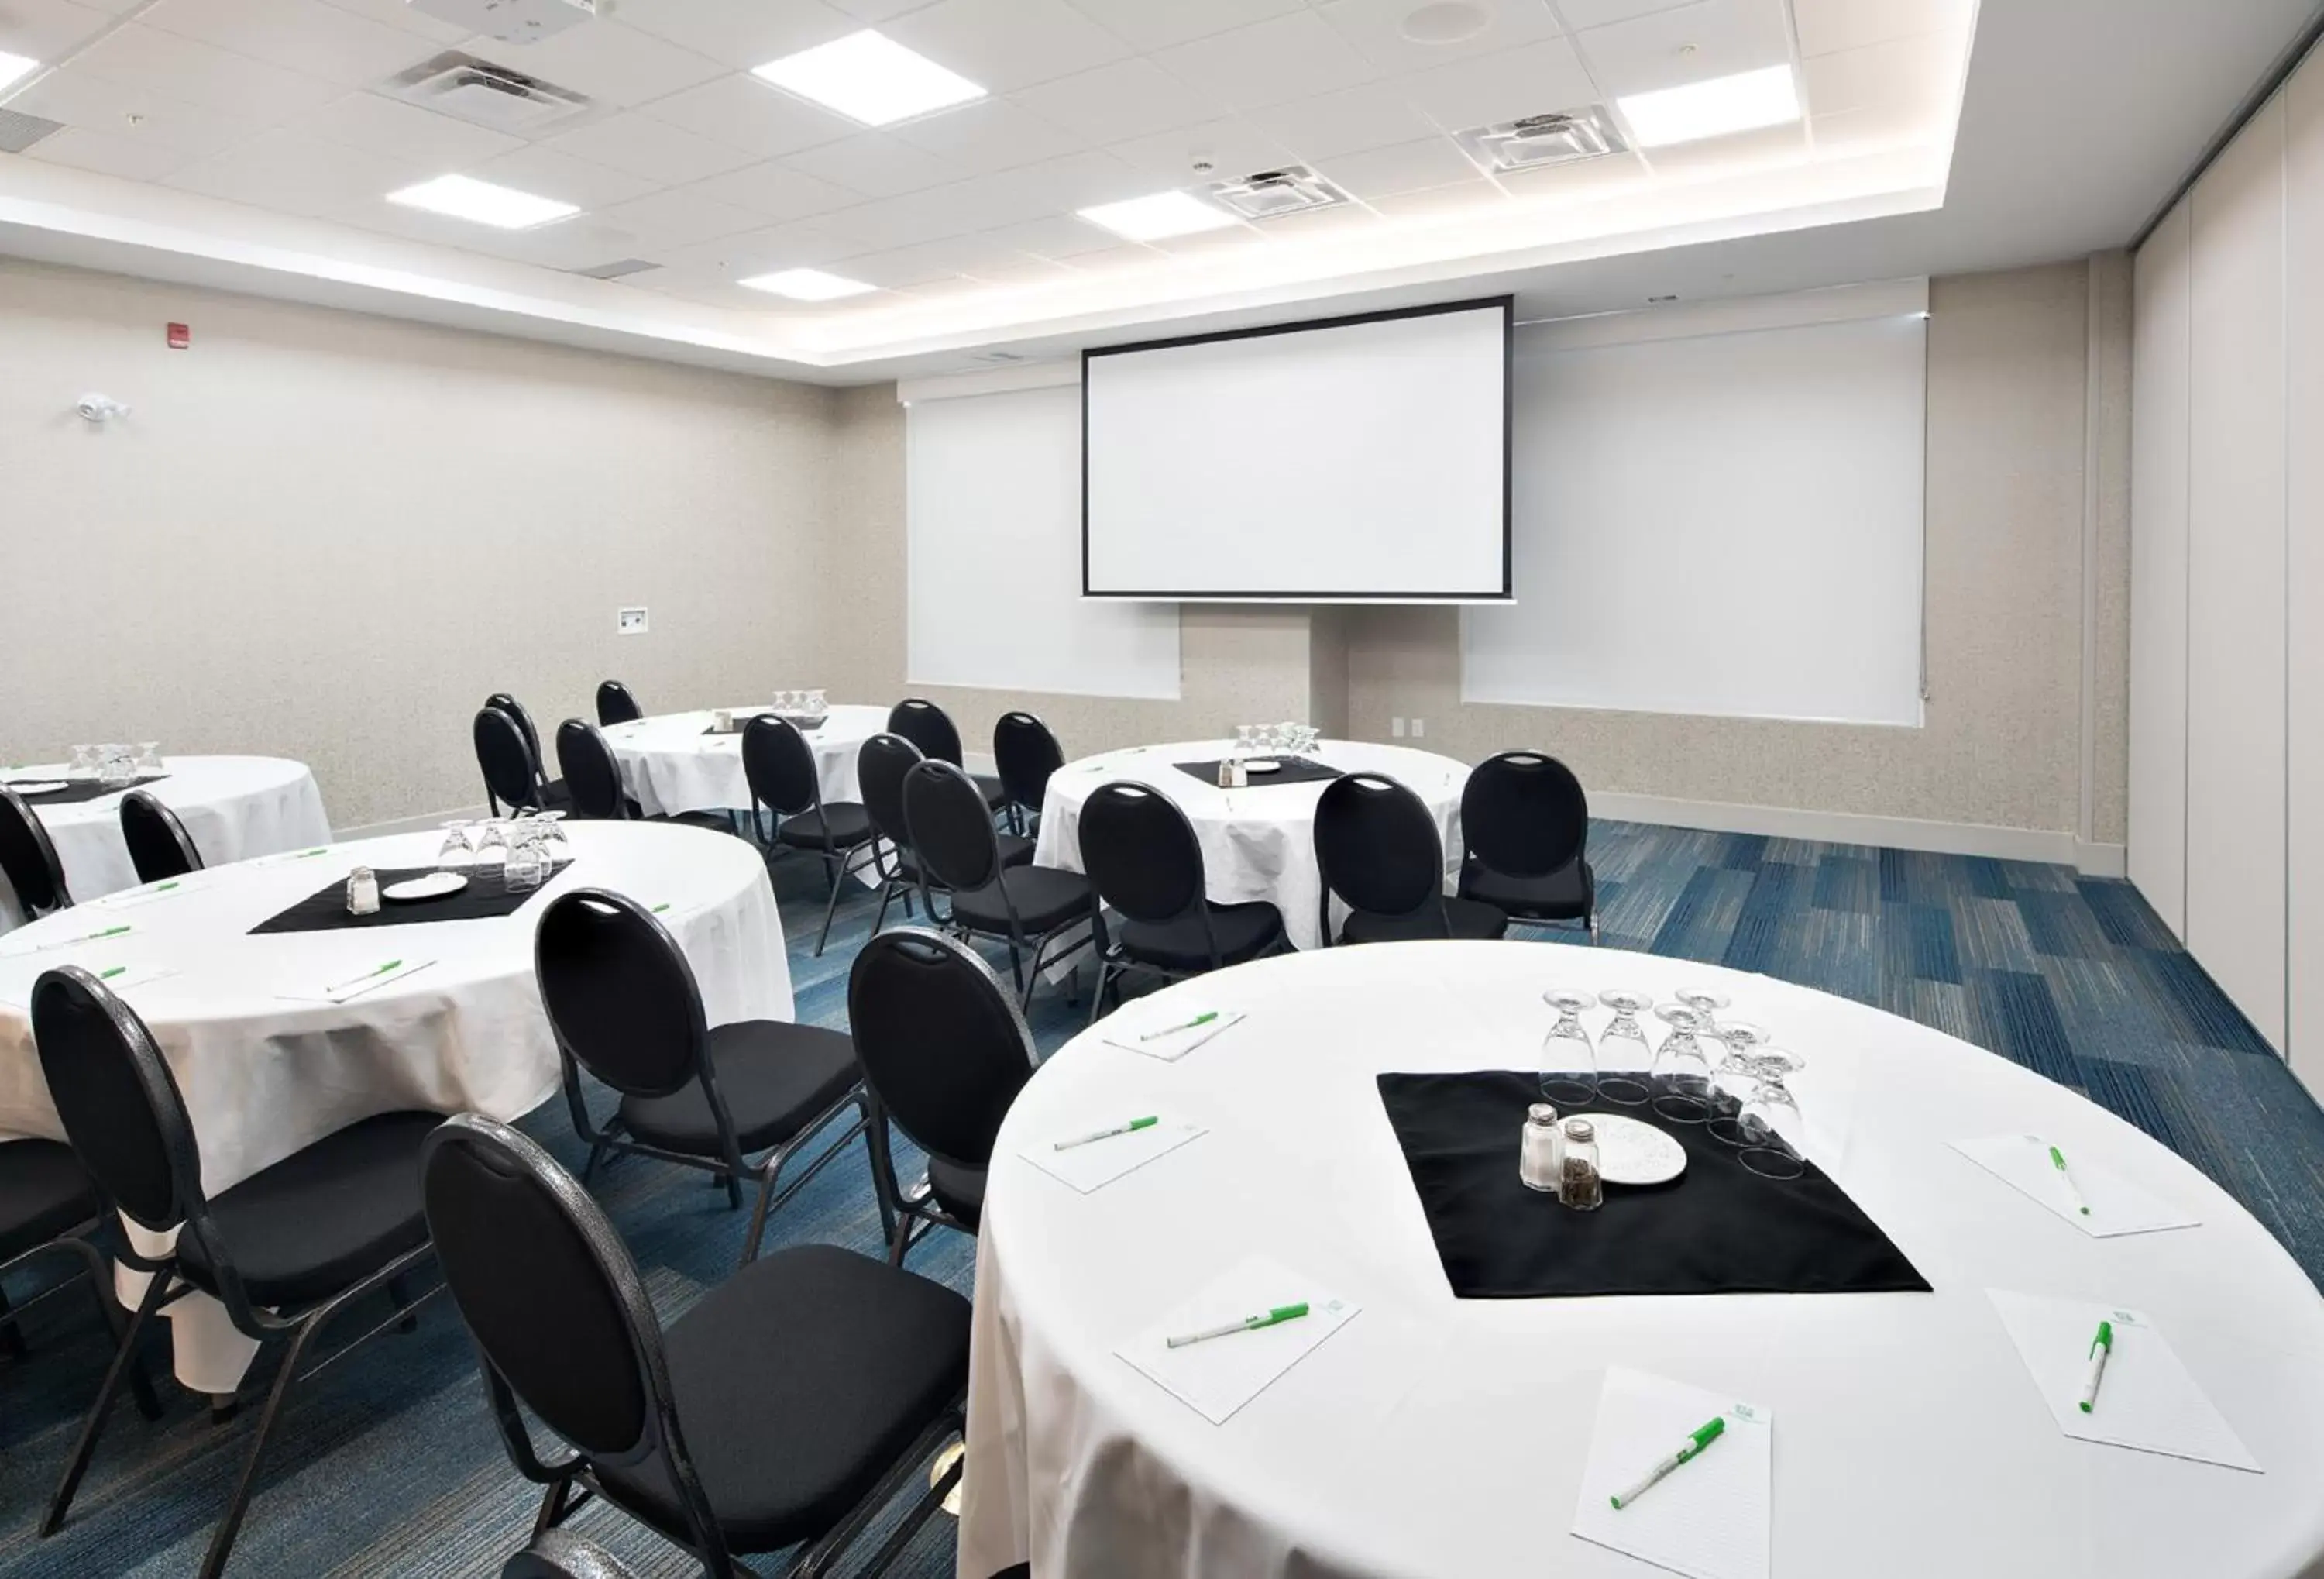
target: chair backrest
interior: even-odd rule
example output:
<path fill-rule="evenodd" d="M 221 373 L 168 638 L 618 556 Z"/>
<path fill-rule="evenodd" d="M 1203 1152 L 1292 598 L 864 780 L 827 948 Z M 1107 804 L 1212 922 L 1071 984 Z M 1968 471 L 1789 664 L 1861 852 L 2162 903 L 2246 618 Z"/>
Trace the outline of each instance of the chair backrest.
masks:
<path fill-rule="evenodd" d="M 819 773 L 813 752 L 798 728 L 787 720 L 769 714 L 752 718 L 743 728 L 741 749 L 746 780 L 753 798 L 781 815 L 791 816 L 813 810 L 820 802 Z"/>
<path fill-rule="evenodd" d="M 659 1447 L 698 1537 L 717 1543 L 715 1525 L 675 1416 L 659 1327 L 635 1263 L 604 1214 L 582 1187 L 530 1137 L 476 1113 L 452 1117 L 428 1136 L 421 1148 L 422 1203 L 442 1277 L 480 1353 L 507 1446 L 517 1456 L 521 1417 L 501 1407 L 509 1395 L 592 1461 L 632 1464 Z"/>
<path fill-rule="evenodd" d="M 509 693 L 495 693 L 487 698 L 485 706 L 504 713 L 516 724 L 523 738 L 531 769 L 537 780 L 545 778 L 544 759 L 540 734 L 529 711 Z"/>
<path fill-rule="evenodd" d="M 634 900 L 602 890 L 584 887 L 557 896 L 545 910 L 535 935 L 536 981 L 559 1048 L 604 1083 L 625 1094 L 646 1097 L 669 1096 L 706 1070 L 706 1020 L 697 984 L 684 954 L 659 920 Z M 724 1108 L 712 1082 L 705 1081 L 724 1129 Z"/>
<path fill-rule="evenodd" d="M 192 1129 L 173 1076 L 141 1018 L 85 969 L 69 965 L 49 970 L 35 982 L 31 1015 L 37 1057 L 69 1144 L 112 1205 L 143 1227 L 160 1233 L 179 1228 L 202 1205 L 199 1161 Z"/>
<path fill-rule="evenodd" d="M 600 1547 L 565 1529 L 553 1528 L 543 1532 L 522 1550 L 510 1557 L 500 1572 L 500 1579 L 635 1579 L 634 1572 Z"/>
<path fill-rule="evenodd" d="M 994 726 L 993 747 L 997 774 L 1011 802 L 1037 814 L 1042 808 L 1048 780 L 1064 763 L 1063 751 L 1055 734 L 1040 718 L 1028 712 L 1013 711 L 1001 716 Z"/>
<path fill-rule="evenodd" d="M 539 781 L 532 771 L 521 728 L 509 713 L 488 706 L 475 715 L 472 731 L 477 762 L 493 800 L 512 808 L 540 805 Z"/>
<path fill-rule="evenodd" d="M 643 717 L 642 710 L 627 687 L 622 681 L 610 679 L 601 683 L 595 694 L 595 709 L 598 722 L 603 727 L 634 721 Z"/>
<path fill-rule="evenodd" d="M 910 844 L 904 808 L 903 786 L 907 774 L 924 760 L 923 753 L 909 741 L 893 733 L 871 735 L 859 749 L 858 769 L 859 791 L 874 830 L 884 839 L 908 849 Z"/>
<path fill-rule="evenodd" d="M 1384 774 L 1364 772 L 1345 774 L 1327 786 L 1317 804 L 1314 826 L 1314 847 L 1324 887 L 1356 910 L 1382 915 L 1407 915 L 1433 900 L 1441 900 L 1444 876 L 1441 837 L 1433 813 L 1413 790 Z"/>
<path fill-rule="evenodd" d="M 120 806 L 120 818 L 126 846 L 140 882 L 150 883 L 202 870 L 204 864 L 198 851 L 176 814 L 148 791 L 134 790 L 124 796 Z"/>
<path fill-rule="evenodd" d="M 1525 878 L 1545 877 L 1566 868 L 1585 851 L 1589 816 L 1585 793 L 1577 778 L 1561 762 L 1536 751 L 1511 751 L 1493 756 L 1473 769 L 1464 787 L 1462 800 L 1462 833 L 1466 854 L 1495 872 Z"/>
<path fill-rule="evenodd" d="M 936 703 L 921 698 L 908 698 L 893 706 L 887 723 L 888 731 L 912 742 L 926 757 L 960 766 L 963 761 L 962 741 L 957 728 L 944 709 Z"/>
<path fill-rule="evenodd" d="M 1084 870 L 1104 902 L 1131 920 L 1158 924 L 1173 920 L 1204 905 L 1205 880 L 1202 853 L 1193 829 L 1178 806 L 1147 785 L 1117 781 L 1100 786 L 1084 802 L 1077 833 Z"/>
<path fill-rule="evenodd" d="M 998 840 L 988 807 L 981 791 L 961 769 L 945 761 L 927 760 L 914 766 L 904 779 L 902 798 L 909 845 L 923 870 L 935 882 L 958 893 L 981 890 L 999 878 L 1001 869 Z"/>
<path fill-rule="evenodd" d="M 578 817 L 600 820 L 622 820 L 627 818 L 627 805 L 617 762 L 597 726 L 580 719 L 567 719 L 559 726 L 555 739 L 559 768 Z"/>
<path fill-rule="evenodd" d="M 848 996 L 851 1030 L 867 1083 L 887 1113 L 916 1146 L 949 1161 L 973 1168 L 987 1166 L 1001 1121 L 1035 1067 L 1034 1045 L 1015 1001 L 980 957 L 959 942 L 927 928 L 902 928 L 878 934 L 863 946 L 852 968 Z"/>
<path fill-rule="evenodd" d="M 72 906 L 60 857 L 46 829 L 27 802 L 16 793 L 0 785 L 0 874 L 6 878 L 26 919 L 33 919 Z"/>

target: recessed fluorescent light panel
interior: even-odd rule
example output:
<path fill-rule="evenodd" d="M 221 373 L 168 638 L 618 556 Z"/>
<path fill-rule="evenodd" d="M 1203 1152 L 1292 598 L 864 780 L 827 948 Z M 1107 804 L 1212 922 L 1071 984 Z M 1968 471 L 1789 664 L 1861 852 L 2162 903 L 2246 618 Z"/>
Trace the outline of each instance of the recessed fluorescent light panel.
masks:
<path fill-rule="evenodd" d="M 509 230 L 525 229 L 564 218 L 580 211 L 575 205 L 459 175 L 447 175 L 388 194 L 391 202 Z"/>
<path fill-rule="evenodd" d="M 871 126 L 880 126 L 982 97 L 986 89 L 871 29 L 754 68 L 754 76 Z"/>
<path fill-rule="evenodd" d="M 742 286 L 802 301 L 817 302 L 837 300 L 871 292 L 876 286 L 816 270 L 801 268 L 745 278 L 738 282 Z"/>
<path fill-rule="evenodd" d="M 1080 217 L 1131 241 L 1143 242 L 1160 240 L 1227 227 L 1239 222 L 1233 216 L 1181 191 L 1170 191 L 1078 210 Z"/>
<path fill-rule="evenodd" d="M 39 64 L 38 60 L 0 50 L 0 88 L 4 88 L 35 69 Z"/>
<path fill-rule="evenodd" d="M 1618 106 L 1629 124 L 1637 146 L 1648 148 L 1675 144 L 1794 122 L 1801 118 L 1801 108 L 1792 67 L 1779 66 L 1618 98 Z"/>

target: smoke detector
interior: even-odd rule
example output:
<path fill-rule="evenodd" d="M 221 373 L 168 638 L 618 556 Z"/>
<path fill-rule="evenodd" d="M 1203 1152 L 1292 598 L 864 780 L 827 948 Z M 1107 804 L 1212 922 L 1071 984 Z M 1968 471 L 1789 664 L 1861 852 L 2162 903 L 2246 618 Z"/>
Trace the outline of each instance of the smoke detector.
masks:
<path fill-rule="evenodd" d="M 1627 146 L 1602 106 L 1572 112 L 1538 115 L 1456 133 L 1455 140 L 1475 162 L 1489 171 L 1518 171 L 1577 162 L 1623 151 Z"/>
<path fill-rule="evenodd" d="M 1305 166 L 1293 166 L 1257 172 L 1240 179 L 1213 183 L 1205 189 L 1212 200 L 1245 218 L 1258 220 L 1344 204 L 1350 200 L 1346 192 Z"/>
<path fill-rule="evenodd" d="M 508 133 L 530 134 L 550 125 L 586 112 L 594 102 L 585 95 L 460 51 L 447 51 L 392 78 L 383 89 L 391 97 L 482 126 Z"/>
<path fill-rule="evenodd" d="M 546 38 L 611 11 L 610 0 L 407 0 L 412 10 L 508 43 L 525 44 Z"/>

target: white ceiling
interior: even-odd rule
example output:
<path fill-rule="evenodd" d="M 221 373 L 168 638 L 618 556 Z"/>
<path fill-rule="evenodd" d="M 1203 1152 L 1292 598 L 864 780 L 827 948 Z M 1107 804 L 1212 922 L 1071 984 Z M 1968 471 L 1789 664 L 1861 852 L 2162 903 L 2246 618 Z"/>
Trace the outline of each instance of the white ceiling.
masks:
<path fill-rule="evenodd" d="M 0 164 L 0 249 L 841 383 L 962 361 L 978 346 L 1065 346 L 1142 324 L 1506 284 L 1578 301 L 1646 266 L 1683 274 L 1692 291 L 1785 287 L 1849 259 L 1914 274 L 1998 249 L 2034 257 L 2122 241 L 2303 17 L 2308 0 L 1992 0 L 1970 39 L 1976 0 L 1478 0 L 1489 25 L 1462 43 L 1414 44 L 1399 25 L 1421 0 L 638 0 L 531 47 L 468 36 L 395 0 L 0 0 L 0 49 L 64 64 L 0 99 L 66 127 Z M 1775 63 L 1795 67 L 1808 113 L 1802 125 L 1494 180 L 1470 165 L 1452 131 Z M 989 99 L 872 132 L 751 78 L 746 69 L 869 24 L 991 89 Z M 1225 175 L 1305 162 L 1355 195 L 1351 207 L 1145 246 L 1119 242 L 1073 210 L 1200 181 L 1198 158 Z M 592 114 L 528 140 L 411 106 L 374 90 L 449 47 L 496 60 L 597 100 Z M 568 221 L 510 235 L 386 204 L 387 191 L 455 171 L 566 200 L 585 210 Z M 738 287 L 739 277 L 806 265 L 881 287 L 848 302 L 806 308 Z M 660 266 L 614 283 L 561 272 L 634 256 Z"/>

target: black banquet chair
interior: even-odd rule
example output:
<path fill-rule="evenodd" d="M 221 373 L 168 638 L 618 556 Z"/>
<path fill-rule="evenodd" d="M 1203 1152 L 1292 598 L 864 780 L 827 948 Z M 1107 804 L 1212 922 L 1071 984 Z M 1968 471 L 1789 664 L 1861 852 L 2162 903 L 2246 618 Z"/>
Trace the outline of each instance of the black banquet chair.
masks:
<path fill-rule="evenodd" d="M 472 735 L 477 762 L 487 790 L 487 808 L 494 815 L 500 815 L 503 807 L 509 811 L 546 808 L 547 800 L 519 724 L 504 711 L 489 706 L 479 710 L 473 720 Z"/>
<path fill-rule="evenodd" d="M 1006 795 L 1013 831 L 1022 834 L 1031 827 L 1042 810 L 1049 778 L 1065 764 L 1062 746 L 1044 721 L 1029 712 L 1010 711 L 996 721 L 992 741 L 997 775 Z"/>
<path fill-rule="evenodd" d="M 1351 912 L 1339 932 L 1338 942 L 1353 943 L 1424 939 L 1495 939 L 1506 935 L 1508 917 L 1488 903 L 1443 894 L 1444 867 L 1442 841 L 1434 814 L 1412 790 L 1384 774 L 1363 772 L 1345 774 L 1326 786 L 1314 813 L 1314 841 L 1323 882 L 1320 930 L 1331 941 L 1331 902 L 1335 894 L 1348 905 Z"/>
<path fill-rule="evenodd" d="M 984 936 L 1005 941 L 1023 1005 L 1028 1005 L 1045 964 L 1055 965 L 1089 945 L 1102 945 L 1102 922 L 1091 882 L 1081 873 L 1031 864 L 1010 865 L 982 794 L 967 774 L 952 764 L 930 760 L 913 767 L 903 781 L 904 813 L 910 845 L 920 872 L 923 903 L 934 917 L 931 884 L 940 884 L 949 897 L 946 922 L 962 936 Z M 1073 936 L 1084 923 L 1091 929 L 1082 937 Z"/>
<path fill-rule="evenodd" d="M 595 693 L 595 704 L 598 725 L 608 727 L 641 719 L 644 716 L 641 708 L 625 684 L 618 680 L 609 679 L 601 683 Z"/>
<path fill-rule="evenodd" d="M 909 771 L 926 759 L 914 743 L 890 732 L 870 736 L 858 750 L 858 785 L 875 839 L 873 861 L 881 883 L 881 901 L 872 929 L 875 934 L 883 924 L 890 902 L 900 898 L 907 919 L 912 916 L 914 896 L 923 891 L 925 875 L 913 851 L 904 811 L 903 785 Z M 998 838 L 1003 866 L 1018 866 L 1031 862 L 1034 841 L 1015 835 L 1001 835 Z"/>
<path fill-rule="evenodd" d="M 826 943 L 837 900 L 847 877 L 875 859 L 875 836 L 868 812 L 860 802 L 824 802 L 816 755 L 794 724 L 771 714 L 752 718 L 743 730 L 740 753 L 752 799 L 750 822 L 753 831 L 765 830 L 761 847 L 770 861 L 784 849 L 819 855 L 825 869 L 829 895 L 815 952 L 820 957 Z"/>
<path fill-rule="evenodd" d="M 721 813 L 699 810 L 648 819 L 622 786 L 618 762 L 598 726 L 579 719 L 567 719 L 560 725 L 554 742 L 572 816 L 586 820 L 648 820 L 701 827 L 713 832 L 732 833 L 732 823 Z"/>
<path fill-rule="evenodd" d="M 755 1173 L 760 1187 L 741 1260 L 756 1258 L 769 1214 L 835 1159 L 864 1128 L 871 1113 L 851 1040 L 844 1033 L 788 1022 L 752 1020 L 709 1028 L 693 971 L 681 949 L 658 919 L 634 900 L 585 887 L 558 895 L 543 912 L 535 942 L 538 986 L 562 1058 L 564 1089 L 575 1130 L 591 1148 L 585 1180 L 606 1154 L 635 1153 L 709 1172 L 726 1186 L 730 1208 L 740 1208 L 742 1178 Z M 853 1109 L 861 1115 L 776 1196 L 776 1180 L 785 1164 Z M 589 1113 L 579 1076 L 583 1068 L 620 1094 L 615 1113 L 601 1125 Z"/>
<path fill-rule="evenodd" d="M 788 1574 L 809 1579 L 830 1574 L 868 1527 L 963 1427 L 971 1321 L 968 1301 L 936 1282 L 833 1245 L 790 1246 L 743 1267 L 664 1328 L 634 1262 L 595 1201 L 534 1141 L 506 1126 L 471 1113 L 448 1121 L 429 1141 L 424 1158 L 425 1209 L 447 1280 L 474 1340 L 501 1441 L 520 1473 L 546 1490 L 534 1532 L 541 1537 L 595 1496 L 681 1547 L 711 1579 L 751 1574 L 739 1556 L 800 1547 Z M 956 1464 L 934 1481 L 858 1574 L 884 1572 L 959 1479 Z M 569 1449 L 542 1456 L 527 1413 Z"/>
<path fill-rule="evenodd" d="M 1463 787 L 1462 825 L 1465 850 L 1459 888 L 1461 897 L 1489 904 L 1517 921 L 1582 923 L 1594 943 L 1600 936 L 1593 872 L 1585 855 L 1590 815 L 1582 785 L 1563 763 L 1541 753 L 1523 750 L 1502 753 L 1476 766 Z"/>
<path fill-rule="evenodd" d="M 318 1329 L 359 1299 L 383 1291 L 393 1308 L 387 1320 L 350 1341 L 347 1349 L 392 1325 L 410 1330 L 416 1308 L 440 1289 L 410 1299 L 404 1280 L 430 1253 L 420 1196 L 420 1145 L 441 1117 L 423 1111 L 385 1113 L 345 1126 L 212 1197 L 204 1193 L 195 1134 L 174 1078 L 143 1021 L 84 969 L 69 965 L 47 972 L 34 984 L 31 1021 L 42 1069 L 72 1147 L 107 1198 L 131 1221 L 154 1233 L 177 1233 L 173 1250 L 155 1260 L 124 1249 L 122 1263 L 151 1276 L 39 1529 L 45 1537 L 61 1526 L 145 1325 L 171 1301 L 197 1289 L 219 1300 L 234 1327 L 255 1342 L 289 1339 L 226 1510 L 214 1531 L 199 1573 L 206 1579 L 222 1572 L 255 1486 L 263 1449 L 292 1382 L 307 1374 L 300 1362 Z"/>
<path fill-rule="evenodd" d="M 1254 959 L 1287 945 L 1283 919 L 1276 905 L 1263 900 L 1219 905 L 1207 900 L 1204 863 L 1197 838 L 1179 807 L 1146 784 L 1119 781 L 1100 786 L 1084 802 L 1078 826 L 1081 860 L 1102 900 L 1117 914 L 1107 928 L 1109 943 L 1089 1018 L 1095 1022 L 1106 990 L 1126 972 L 1139 971 L 1175 979 Z"/>
<path fill-rule="evenodd" d="M 540 736 L 530 712 L 509 693 L 495 693 L 487 698 L 484 706 L 503 713 L 516 725 L 522 738 L 529 766 L 529 774 L 535 787 L 535 799 L 528 803 L 547 809 L 570 809 L 570 800 L 563 781 L 548 779 Z"/>
<path fill-rule="evenodd" d="M 964 768 L 961 736 L 954 723 L 939 705 L 922 698 L 907 698 L 892 706 L 887 724 L 888 731 L 910 741 L 928 759 Z M 972 781 L 984 799 L 990 811 L 997 813 L 1008 808 L 1010 799 L 998 776 L 971 774 Z"/>
<path fill-rule="evenodd" d="M 73 905 L 60 857 L 46 829 L 27 802 L 14 791 L 0 785 L 0 873 L 14 893 L 23 917 L 30 921 Z"/>
<path fill-rule="evenodd" d="M 192 839 L 174 812 L 148 791 L 134 790 L 124 796 L 120 805 L 120 820 L 126 846 L 140 883 L 152 883 L 202 870 L 204 863 Z"/>
<path fill-rule="evenodd" d="M 0 1350 L 22 1361 L 28 1352 L 21 1322 L 33 1308 L 69 1289 L 84 1275 L 117 1344 L 124 1329 L 125 1316 L 113 1297 L 111 1268 L 94 1241 L 108 1214 L 96 1183 L 68 1145 L 42 1138 L 0 1141 L 0 1279 L 52 1253 L 73 1257 L 81 1263 L 78 1272 L 51 1285 L 22 1305 L 13 1307 L 0 1292 Z M 149 1419 L 159 1418 L 161 1410 L 143 1364 L 133 1354 L 128 1377 L 141 1412 Z"/>
<path fill-rule="evenodd" d="M 872 938 L 857 956 L 849 982 L 849 1017 L 878 1116 L 873 1128 L 875 1182 L 896 1220 L 889 1248 L 891 1264 L 901 1265 L 911 1243 L 928 1226 L 944 1226 L 973 1235 L 978 1228 L 994 1140 L 1007 1111 L 1036 1067 L 1036 1050 L 1021 1012 L 982 958 L 954 939 L 922 928 L 903 928 Z M 926 1178 L 908 1191 L 895 1173 L 888 1131 L 889 1121 L 927 1156 Z"/>

